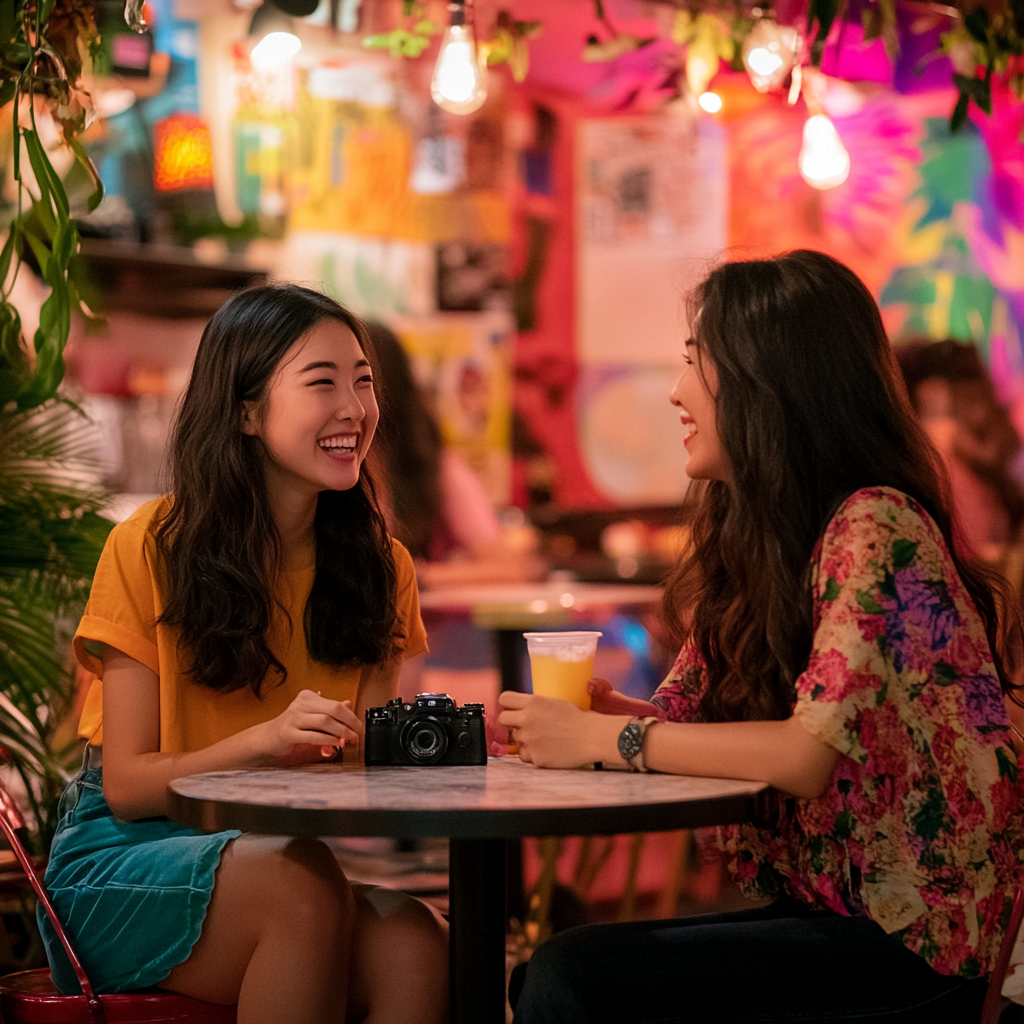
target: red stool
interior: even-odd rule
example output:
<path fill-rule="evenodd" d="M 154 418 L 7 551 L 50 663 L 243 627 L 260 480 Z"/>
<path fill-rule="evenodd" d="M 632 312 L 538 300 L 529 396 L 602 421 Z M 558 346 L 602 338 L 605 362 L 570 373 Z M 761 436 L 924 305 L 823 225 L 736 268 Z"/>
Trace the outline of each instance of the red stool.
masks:
<path fill-rule="evenodd" d="M 17 833 L 24 823 L 18 808 L 6 790 L 0 787 L 0 828 L 18 859 L 38 899 L 62 944 L 77 977 L 82 991 L 81 995 L 59 995 L 55 989 L 48 969 L 23 971 L 0 978 L 0 1020 L 5 1024 L 170 1024 L 174 1022 L 195 1022 L 199 1024 L 236 1024 L 236 1007 L 213 1004 L 159 989 L 113 994 L 96 994 L 76 953 L 57 916 L 35 867 Z"/>

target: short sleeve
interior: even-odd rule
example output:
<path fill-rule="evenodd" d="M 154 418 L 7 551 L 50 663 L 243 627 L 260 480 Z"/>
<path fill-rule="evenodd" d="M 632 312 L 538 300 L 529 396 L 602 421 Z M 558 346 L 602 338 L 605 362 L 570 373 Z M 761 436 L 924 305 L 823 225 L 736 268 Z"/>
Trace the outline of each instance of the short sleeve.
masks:
<path fill-rule="evenodd" d="M 100 645 L 115 647 L 159 674 L 156 621 L 155 541 L 143 526 L 129 519 L 115 527 L 109 535 L 95 572 L 89 598 L 73 641 L 75 653 L 82 666 L 101 679 L 103 672 Z"/>
<path fill-rule="evenodd" d="M 851 499 L 832 520 L 823 537 L 813 585 L 815 632 L 807 670 L 798 677 L 795 713 L 811 734 L 867 767 L 877 757 L 885 757 L 889 739 L 917 727 L 938 686 L 956 681 L 963 685 L 972 674 L 991 670 L 985 638 L 962 628 L 957 599 L 962 588 L 948 561 L 945 544 L 935 523 L 911 499 L 896 492 L 873 491 Z M 995 720 L 1005 716 L 1002 707 L 994 709 Z"/>
<path fill-rule="evenodd" d="M 393 550 L 397 579 L 396 603 L 399 621 L 399 629 L 404 637 L 402 644 L 402 656 L 407 659 L 412 658 L 428 651 L 427 636 L 420 613 L 418 590 L 413 561 L 407 549 L 399 541 L 392 539 Z"/>
<path fill-rule="evenodd" d="M 695 648 L 687 645 L 682 648 L 667 678 L 661 683 L 651 700 L 654 705 L 665 714 L 668 720 L 684 722 L 697 720 L 699 705 L 707 684 L 704 664 Z"/>

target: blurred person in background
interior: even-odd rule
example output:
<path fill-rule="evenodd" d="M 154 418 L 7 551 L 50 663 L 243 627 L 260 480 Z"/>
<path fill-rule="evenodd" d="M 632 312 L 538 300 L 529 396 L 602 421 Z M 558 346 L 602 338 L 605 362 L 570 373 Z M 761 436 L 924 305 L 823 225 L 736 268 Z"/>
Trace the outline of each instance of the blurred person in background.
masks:
<path fill-rule="evenodd" d="M 546 567 L 536 553 L 536 533 L 524 522 L 504 530 L 477 476 L 459 453 L 444 444 L 441 429 L 427 399 L 415 379 L 408 356 L 394 333 L 383 324 L 373 323 L 369 329 L 378 356 L 382 386 L 387 394 L 387 405 L 378 430 L 379 456 L 385 490 L 384 500 L 392 531 L 407 547 L 416 561 L 418 579 L 423 587 L 432 588 L 464 584 L 517 582 L 542 578 Z"/>
<path fill-rule="evenodd" d="M 1019 541 L 1024 517 L 1024 492 L 1011 474 L 1011 466 L 1022 445 L 1005 408 L 998 401 L 991 378 L 974 345 L 950 339 L 937 342 L 914 340 L 894 347 L 911 400 L 931 440 L 943 458 L 950 478 L 953 503 L 962 542 L 976 555 L 990 562 L 1004 562 L 1008 546 Z M 1018 588 L 1021 581 L 1019 572 L 1009 572 Z"/>

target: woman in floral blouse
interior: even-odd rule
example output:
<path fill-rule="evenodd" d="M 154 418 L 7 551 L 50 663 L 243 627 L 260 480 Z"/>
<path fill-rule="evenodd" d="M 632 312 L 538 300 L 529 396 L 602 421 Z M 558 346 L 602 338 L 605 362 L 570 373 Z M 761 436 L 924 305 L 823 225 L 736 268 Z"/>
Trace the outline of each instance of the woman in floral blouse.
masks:
<path fill-rule="evenodd" d="M 722 828 L 719 836 L 745 893 L 775 902 L 741 913 L 574 929 L 545 943 L 513 985 L 517 1024 L 793 1021 L 904 1024 L 977 1021 L 1022 868 L 1022 793 L 1010 721 L 1021 636 L 1019 617 L 999 578 L 961 555 L 943 468 L 910 408 L 877 307 L 863 283 L 847 268 L 819 252 L 797 251 L 773 259 L 725 264 L 710 274 L 693 295 L 684 371 L 673 391 L 689 451 L 691 546 L 668 580 L 665 617 L 683 650 L 651 703 L 624 698 L 599 679 L 591 682 L 594 711 L 538 697 L 503 693 L 501 722 L 513 729 L 521 757 L 548 768 L 597 761 L 659 771 L 766 781 L 777 791 L 770 822 Z"/>

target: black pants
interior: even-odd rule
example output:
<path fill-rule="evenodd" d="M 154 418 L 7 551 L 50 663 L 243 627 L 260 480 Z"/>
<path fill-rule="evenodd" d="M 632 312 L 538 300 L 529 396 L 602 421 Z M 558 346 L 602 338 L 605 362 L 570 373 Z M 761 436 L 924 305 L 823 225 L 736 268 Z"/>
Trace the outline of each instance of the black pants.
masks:
<path fill-rule="evenodd" d="M 813 910 L 789 898 L 765 908 L 675 920 L 578 927 L 556 935 L 514 972 L 510 989 L 516 1024 L 745 1024 L 756 1021 L 815 1024 L 978 1024 L 987 986 L 984 979 L 967 980 L 938 974 L 921 958 L 867 919 Z"/>

